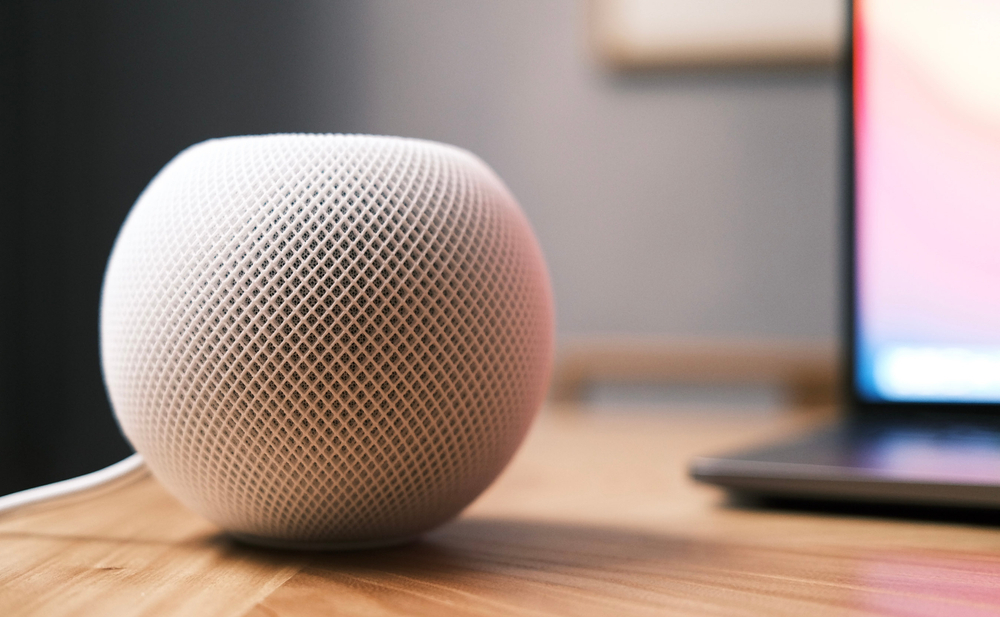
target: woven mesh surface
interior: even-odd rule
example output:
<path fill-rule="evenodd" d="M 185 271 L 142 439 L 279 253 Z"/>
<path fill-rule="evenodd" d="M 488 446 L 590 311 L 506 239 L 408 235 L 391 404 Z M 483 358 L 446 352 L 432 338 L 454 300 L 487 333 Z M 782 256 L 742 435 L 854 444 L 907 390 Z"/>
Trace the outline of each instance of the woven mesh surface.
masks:
<path fill-rule="evenodd" d="M 551 297 L 540 251 L 522 212 L 497 177 L 479 159 L 457 148 L 417 140 L 344 135 L 275 135 L 212 140 L 185 150 L 159 173 L 137 202 L 117 239 L 105 278 L 101 310 L 102 358 L 107 386 L 121 428 L 163 484 L 189 506 L 230 531 L 277 542 L 346 545 L 373 543 L 411 536 L 453 517 L 497 476 L 521 442 L 544 395 L 551 363 L 553 329 Z"/>

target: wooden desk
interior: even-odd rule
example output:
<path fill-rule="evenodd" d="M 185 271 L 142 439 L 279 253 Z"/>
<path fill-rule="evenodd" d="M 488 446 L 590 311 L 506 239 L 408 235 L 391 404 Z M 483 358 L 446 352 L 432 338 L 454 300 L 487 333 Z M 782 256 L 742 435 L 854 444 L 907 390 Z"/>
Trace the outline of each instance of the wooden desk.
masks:
<path fill-rule="evenodd" d="M 685 462 L 693 455 L 788 432 L 809 419 L 801 415 L 577 412 L 546 410 L 508 472 L 460 518 L 411 545 L 386 550 L 340 554 L 306 554 L 253 549 L 234 542 L 173 500 L 144 471 L 102 490 L 9 513 L 0 519 L 0 615 L 227 615 L 231 616 L 449 614 L 509 615 L 670 614 L 695 615 L 1000 615 L 1000 527 L 994 527 L 733 508 L 726 505 L 721 491 L 692 484 L 685 476 Z"/>

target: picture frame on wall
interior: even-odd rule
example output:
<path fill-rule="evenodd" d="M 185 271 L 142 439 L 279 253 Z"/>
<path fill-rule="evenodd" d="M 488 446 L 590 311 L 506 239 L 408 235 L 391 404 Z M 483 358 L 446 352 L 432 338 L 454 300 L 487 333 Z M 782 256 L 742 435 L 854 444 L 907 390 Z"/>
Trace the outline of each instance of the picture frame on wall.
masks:
<path fill-rule="evenodd" d="M 840 0 L 591 0 L 591 36 L 598 55 L 610 65 L 620 68 L 661 68 L 695 66 L 787 65 L 819 65 L 835 63 L 843 54 L 846 28 L 846 2 Z"/>

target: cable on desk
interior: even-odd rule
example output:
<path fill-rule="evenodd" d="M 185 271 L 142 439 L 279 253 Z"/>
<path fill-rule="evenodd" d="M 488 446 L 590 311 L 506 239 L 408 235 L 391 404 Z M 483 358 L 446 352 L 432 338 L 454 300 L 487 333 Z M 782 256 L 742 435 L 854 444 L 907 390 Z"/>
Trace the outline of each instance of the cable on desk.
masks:
<path fill-rule="evenodd" d="M 144 462 L 140 454 L 134 454 L 101 470 L 73 478 L 25 490 L 0 497 L 0 515 L 5 514 L 15 509 L 25 506 L 87 490 L 126 476 L 141 468 Z"/>

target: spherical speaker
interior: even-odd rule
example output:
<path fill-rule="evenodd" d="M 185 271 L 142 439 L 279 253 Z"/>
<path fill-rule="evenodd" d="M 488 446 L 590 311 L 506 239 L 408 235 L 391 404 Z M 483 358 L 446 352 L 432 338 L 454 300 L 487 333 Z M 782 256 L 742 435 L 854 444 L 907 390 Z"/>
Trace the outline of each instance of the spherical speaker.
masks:
<path fill-rule="evenodd" d="M 539 246 L 522 211 L 498 177 L 480 159 L 458 148 L 421 140 L 356 135 L 271 135 L 210 140 L 183 151 L 154 178 L 130 212 L 115 244 L 105 275 L 101 307 L 101 354 L 106 385 L 121 429 L 159 480 L 186 505 L 238 536 L 256 543 L 305 548 L 351 548 L 403 542 L 455 516 L 496 478 L 523 439 L 546 392 L 553 350 L 553 309 L 549 282 Z"/>

